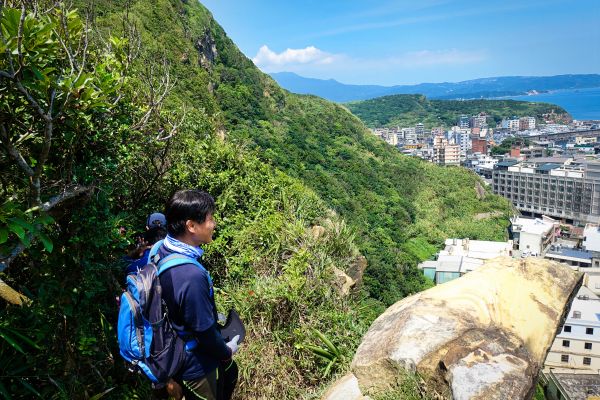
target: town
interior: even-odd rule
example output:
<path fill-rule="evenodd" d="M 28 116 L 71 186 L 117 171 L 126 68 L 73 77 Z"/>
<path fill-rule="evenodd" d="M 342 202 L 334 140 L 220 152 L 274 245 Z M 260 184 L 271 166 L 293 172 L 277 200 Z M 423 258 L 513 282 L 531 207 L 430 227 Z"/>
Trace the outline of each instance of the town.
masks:
<path fill-rule="evenodd" d="M 480 175 L 493 192 L 510 200 L 516 212 L 510 221 L 509 240 L 505 242 L 478 241 L 467 238 L 448 238 L 442 251 L 432 260 L 423 262 L 418 266 L 435 284 L 443 284 L 478 268 L 487 260 L 502 256 L 516 258 L 541 257 L 567 264 L 573 269 L 584 273 L 584 282 L 572 304 L 566 320 L 558 333 L 546 359 L 540 381 L 551 398 L 579 398 L 585 388 L 600 386 L 600 243 L 600 121 L 565 121 L 558 123 L 552 114 L 544 115 L 544 121 L 537 121 L 535 117 L 527 116 L 506 118 L 494 127 L 488 126 L 488 117 L 483 113 L 472 116 L 461 115 L 455 126 L 447 130 L 442 127 L 426 130 L 422 123 L 413 127 L 381 128 L 371 131 L 407 155 L 415 156 L 440 165 L 465 167 Z"/>

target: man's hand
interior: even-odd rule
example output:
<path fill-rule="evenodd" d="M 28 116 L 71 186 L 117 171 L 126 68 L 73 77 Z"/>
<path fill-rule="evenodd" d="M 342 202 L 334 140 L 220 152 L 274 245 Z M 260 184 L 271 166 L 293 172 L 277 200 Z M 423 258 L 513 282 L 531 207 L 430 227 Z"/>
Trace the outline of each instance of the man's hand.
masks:
<path fill-rule="evenodd" d="M 183 392 L 181 387 L 177 382 L 172 379 L 171 379 L 166 383 L 166 388 L 168 395 L 176 400 L 180 400 L 183 399 Z"/>
<path fill-rule="evenodd" d="M 239 347 L 238 342 L 240 335 L 236 335 L 232 340 L 226 343 L 227 347 L 229 347 L 231 351 L 231 356 L 232 356 L 237 353 Z"/>

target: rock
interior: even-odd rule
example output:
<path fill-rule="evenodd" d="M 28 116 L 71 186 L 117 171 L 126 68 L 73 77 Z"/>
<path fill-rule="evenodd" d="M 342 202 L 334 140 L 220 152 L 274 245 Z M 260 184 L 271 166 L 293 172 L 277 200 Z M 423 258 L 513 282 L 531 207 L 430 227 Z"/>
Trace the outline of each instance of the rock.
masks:
<path fill-rule="evenodd" d="M 343 271 L 335 267 L 334 266 L 333 270 L 335 278 L 334 284 L 339 293 L 345 296 L 350 295 L 351 289 L 355 286 L 356 282 L 349 276 Z"/>
<path fill-rule="evenodd" d="M 485 189 L 484 189 L 479 181 L 477 181 L 475 185 L 475 189 L 477 197 L 480 200 L 485 198 L 486 196 L 486 194 Z"/>
<path fill-rule="evenodd" d="M 348 276 L 355 282 L 355 289 L 357 289 L 361 286 L 363 279 L 364 273 L 368 265 L 367 260 L 364 256 L 360 255 L 354 261 L 349 267 L 347 271 Z"/>
<path fill-rule="evenodd" d="M 363 396 L 359 388 L 357 379 L 354 375 L 350 373 L 341 378 L 334 383 L 327 391 L 322 398 L 322 400 L 368 400 L 370 397 Z"/>
<path fill-rule="evenodd" d="M 210 30 L 206 29 L 201 37 L 196 40 L 195 44 L 194 44 L 199 53 L 199 62 L 202 67 L 206 69 L 210 69 L 214 63 L 218 53 L 217 52 L 216 43 L 210 32 Z"/>
<path fill-rule="evenodd" d="M 400 384 L 407 372 L 417 372 L 424 380 L 424 390 L 444 398 L 463 399 L 530 399 L 534 393 L 539 371 L 555 336 L 582 281 L 582 274 L 574 271 L 566 265 L 543 259 L 531 258 L 520 260 L 508 258 L 497 258 L 460 278 L 404 299 L 393 305 L 374 321 L 358 349 L 352 363 L 351 369 L 357 380 L 362 394 L 379 395 Z"/>
<path fill-rule="evenodd" d="M 312 235 L 314 239 L 317 239 L 323 236 L 325 232 L 325 228 L 323 226 L 317 225 L 315 225 L 311 227 Z"/>

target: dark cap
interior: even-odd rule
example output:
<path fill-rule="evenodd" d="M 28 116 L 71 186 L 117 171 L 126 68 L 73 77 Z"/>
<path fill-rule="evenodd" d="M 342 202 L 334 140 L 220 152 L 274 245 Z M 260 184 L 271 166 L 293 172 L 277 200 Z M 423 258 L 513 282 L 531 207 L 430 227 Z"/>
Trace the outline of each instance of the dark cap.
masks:
<path fill-rule="evenodd" d="M 160 213 L 156 212 L 158 213 L 153 213 L 149 216 L 147 220 L 146 225 L 149 229 L 154 228 L 161 227 L 166 229 L 167 222 L 164 214 Z"/>

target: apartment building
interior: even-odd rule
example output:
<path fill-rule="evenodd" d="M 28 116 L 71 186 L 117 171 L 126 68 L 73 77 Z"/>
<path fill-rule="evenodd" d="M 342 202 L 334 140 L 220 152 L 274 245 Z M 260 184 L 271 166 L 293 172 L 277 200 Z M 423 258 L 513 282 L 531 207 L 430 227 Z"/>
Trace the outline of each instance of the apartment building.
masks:
<path fill-rule="evenodd" d="M 544 215 L 565 220 L 573 224 L 600 223 L 600 162 L 592 161 L 550 157 L 533 159 L 521 162 L 514 160 L 503 161 L 496 164 L 492 175 L 493 181 L 492 187 L 494 192 L 507 198 L 525 215 L 539 216 Z"/>
<path fill-rule="evenodd" d="M 600 298 L 586 287 L 582 286 L 572 304 L 565 322 L 561 330 L 557 335 L 544 364 L 545 370 L 552 368 L 582 370 L 600 371 Z"/>
<path fill-rule="evenodd" d="M 450 144 L 446 138 L 442 136 L 435 136 L 433 142 L 433 162 L 438 164 L 445 165 L 460 165 L 460 146 L 458 145 Z"/>

